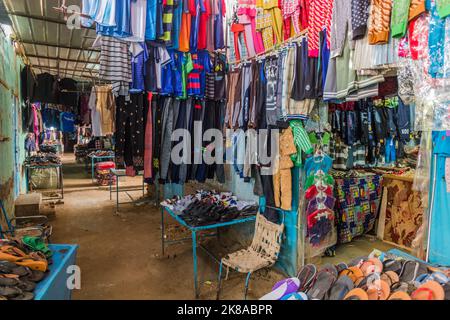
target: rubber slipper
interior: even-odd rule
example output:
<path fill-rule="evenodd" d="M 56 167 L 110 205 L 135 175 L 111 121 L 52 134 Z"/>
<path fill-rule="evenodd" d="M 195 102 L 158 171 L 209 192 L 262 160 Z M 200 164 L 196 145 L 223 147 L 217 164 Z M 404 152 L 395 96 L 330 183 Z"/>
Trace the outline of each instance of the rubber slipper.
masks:
<path fill-rule="evenodd" d="M 415 279 L 416 285 L 417 286 L 419 286 L 424 283 L 428 281 L 433 280 L 443 285 L 449 282 L 449 279 L 444 273 L 437 271 L 430 274 L 424 274 L 420 275 Z"/>
<path fill-rule="evenodd" d="M 22 280 L 26 280 L 37 283 L 38 282 L 39 282 L 45 277 L 45 273 L 41 271 L 35 270 L 31 270 L 30 274 L 29 274 L 25 276 L 20 278 Z"/>
<path fill-rule="evenodd" d="M 387 300 L 390 295 L 390 286 L 385 281 L 381 280 L 376 280 L 370 284 L 368 284 L 368 288 L 366 291 L 370 300 Z"/>
<path fill-rule="evenodd" d="M 307 292 L 308 298 L 311 300 L 315 299 L 318 300 L 323 300 L 326 294 L 336 280 L 336 275 L 331 269 L 331 273 L 327 267 L 322 269 L 318 272 L 314 282 L 311 287 Z M 333 267 L 335 270 L 334 266 Z"/>
<path fill-rule="evenodd" d="M 397 292 L 392 293 L 388 300 L 412 300 L 410 296 L 405 292 L 401 291 L 397 291 Z"/>
<path fill-rule="evenodd" d="M 383 269 L 383 265 L 381 261 L 377 258 L 369 258 L 369 259 L 363 262 L 360 266 L 361 271 L 363 272 L 365 276 L 366 276 L 373 273 L 381 273 Z"/>
<path fill-rule="evenodd" d="M 48 247 L 44 240 L 38 237 L 24 236 L 21 240 L 23 244 L 29 248 L 33 251 L 38 251 L 43 253 L 46 257 L 50 257 L 52 256 L 52 252 Z"/>
<path fill-rule="evenodd" d="M 30 269 L 27 268 L 23 266 L 19 266 L 12 262 L 6 261 L 0 261 L 0 273 L 7 274 L 12 274 L 20 276 L 25 276 L 29 274 L 30 274 Z"/>
<path fill-rule="evenodd" d="M 348 269 L 348 265 L 346 263 L 342 263 L 342 262 L 340 263 L 335 266 L 338 273 L 338 274 L 342 271 L 346 269 Z"/>
<path fill-rule="evenodd" d="M 23 293 L 19 288 L 12 286 L 0 286 L 0 296 L 5 296 L 3 297 L 11 298 L 19 295 Z"/>
<path fill-rule="evenodd" d="M 15 285 L 19 284 L 19 280 L 14 278 L 6 278 L 0 277 L 0 286 L 17 286 Z"/>
<path fill-rule="evenodd" d="M 298 273 L 297 277 L 300 281 L 300 284 L 299 291 L 307 291 L 314 280 L 317 274 L 317 269 L 315 265 L 311 264 L 307 264 L 302 267 Z"/>
<path fill-rule="evenodd" d="M 368 297 L 367 292 L 360 288 L 355 288 L 348 292 L 346 296 L 345 295 L 344 300 L 368 300 Z"/>
<path fill-rule="evenodd" d="M 260 300 L 279 300 L 283 297 L 298 290 L 300 282 L 298 278 L 288 278 L 277 282 L 272 289 L 273 290 L 259 299 Z"/>
<path fill-rule="evenodd" d="M 327 296 L 327 300 L 343 300 L 344 298 L 347 294 L 349 292 L 354 288 L 354 284 L 351 278 L 345 275 L 341 275 L 338 279 L 333 285 L 329 291 L 328 295 Z"/>
<path fill-rule="evenodd" d="M 400 275 L 400 280 L 404 282 L 413 282 L 419 275 L 427 273 L 427 266 L 417 261 L 411 260 L 407 260 L 403 265 L 399 277 Z"/>
<path fill-rule="evenodd" d="M 293 292 L 295 293 L 291 293 L 281 298 L 280 300 L 308 300 L 308 296 L 304 293 L 302 292 Z"/>
<path fill-rule="evenodd" d="M 27 267 L 33 270 L 37 270 L 45 272 L 47 269 L 48 265 L 47 261 L 37 260 L 33 259 L 28 256 L 17 256 L 10 253 L 2 252 L 0 252 L 0 260 L 4 260 L 6 261 L 13 262 L 18 265 Z M 20 249 L 14 248 L 18 250 Z"/>
<path fill-rule="evenodd" d="M 33 292 L 36 287 L 36 283 L 30 281 L 24 280 L 17 280 L 20 282 L 15 286 L 17 287 L 23 291 L 26 292 Z"/>
<path fill-rule="evenodd" d="M 364 275 L 360 268 L 356 266 L 351 266 L 353 267 L 350 267 L 341 271 L 340 275 L 346 275 L 351 278 L 354 283 L 357 283 L 360 279 L 364 278 Z"/>
<path fill-rule="evenodd" d="M 392 286 L 395 283 L 399 282 L 399 278 L 398 274 L 393 271 L 387 271 L 383 273 L 382 273 L 380 277 L 382 278 L 380 279 L 385 281 L 390 285 L 388 286 Z"/>
<path fill-rule="evenodd" d="M 438 282 L 432 280 L 423 284 L 418 288 L 411 294 L 411 298 L 414 300 L 444 300 L 445 296 L 445 292 L 443 288 Z"/>
<path fill-rule="evenodd" d="M 386 259 L 387 260 L 383 261 L 383 271 L 392 271 L 398 274 L 400 274 L 402 267 L 403 263 L 402 260 Z"/>
<path fill-rule="evenodd" d="M 10 298 L 10 300 L 33 300 L 34 298 L 34 294 L 30 292 L 23 292 L 23 293 L 17 296 Z"/>
<path fill-rule="evenodd" d="M 359 266 L 362 262 L 363 261 L 367 260 L 369 258 L 366 256 L 363 256 L 355 258 L 348 263 L 348 266 L 351 267 L 355 266 Z"/>

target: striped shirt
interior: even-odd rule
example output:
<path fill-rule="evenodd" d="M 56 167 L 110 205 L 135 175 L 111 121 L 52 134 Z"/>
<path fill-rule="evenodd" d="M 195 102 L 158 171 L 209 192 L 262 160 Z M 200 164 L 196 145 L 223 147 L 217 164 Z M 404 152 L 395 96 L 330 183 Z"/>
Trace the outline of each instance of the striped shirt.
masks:
<path fill-rule="evenodd" d="M 313 147 L 311 143 L 308 135 L 302 124 L 301 120 L 290 120 L 290 126 L 293 132 L 294 138 L 294 143 L 297 149 L 297 153 L 291 156 L 292 161 L 293 161 L 295 166 L 301 166 L 302 162 L 302 152 L 309 154 L 313 151 Z"/>
<path fill-rule="evenodd" d="M 129 84 L 132 80 L 131 61 L 131 55 L 129 51 L 127 42 L 108 36 L 102 36 L 101 39 L 100 68 L 99 73 L 99 77 L 103 80 L 112 82 L 113 92 L 120 95 L 128 95 Z"/>
<path fill-rule="evenodd" d="M 163 11 L 163 27 L 164 33 L 161 39 L 167 42 L 171 42 L 171 37 L 173 25 L 174 0 L 166 0 Z"/>

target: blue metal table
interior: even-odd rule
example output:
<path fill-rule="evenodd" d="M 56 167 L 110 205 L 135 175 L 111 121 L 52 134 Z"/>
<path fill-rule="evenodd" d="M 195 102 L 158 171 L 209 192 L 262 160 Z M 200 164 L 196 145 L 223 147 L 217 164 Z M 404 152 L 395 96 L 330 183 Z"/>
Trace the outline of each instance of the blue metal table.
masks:
<path fill-rule="evenodd" d="M 202 246 L 197 244 L 197 232 L 202 231 L 208 230 L 217 229 L 217 237 L 219 234 L 219 229 L 221 228 L 248 222 L 256 220 L 256 216 L 251 216 L 233 220 L 227 222 L 217 223 L 209 225 L 199 226 L 196 227 L 188 225 L 181 217 L 176 214 L 170 209 L 164 206 L 161 206 L 161 226 L 162 256 L 164 256 L 165 246 L 183 241 L 192 240 L 193 266 L 194 288 L 195 298 L 199 298 L 198 275 L 198 267 L 197 250 L 197 246 L 202 249 L 211 257 L 218 262 L 218 261 L 206 248 Z M 188 229 L 192 233 L 191 239 L 189 238 L 173 240 L 165 240 L 164 212 L 166 212 L 180 224 Z"/>
<path fill-rule="evenodd" d="M 96 160 L 111 160 L 111 158 L 114 162 L 115 156 L 113 155 L 105 156 L 101 156 L 89 155 L 88 157 L 92 158 L 91 159 L 91 178 L 92 182 L 94 182 L 95 170 L 95 168 L 94 168 Z"/>
<path fill-rule="evenodd" d="M 67 285 L 68 279 L 72 274 L 70 266 L 76 266 L 76 256 L 78 245 L 54 244 L 49 244 L 49 248 L 53 253 L 52 259 L 53 263 L 48 266 L 48 273 L 42 281 L 38 283 L 34 292 L 35 296 L 34 300 L 71 300 L 72 289 Z"/>

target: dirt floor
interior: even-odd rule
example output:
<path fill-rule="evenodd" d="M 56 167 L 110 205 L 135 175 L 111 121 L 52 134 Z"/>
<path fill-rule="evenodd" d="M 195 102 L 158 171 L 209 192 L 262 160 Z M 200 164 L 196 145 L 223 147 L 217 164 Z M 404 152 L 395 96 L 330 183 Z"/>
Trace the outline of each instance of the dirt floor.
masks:
<path fill-rule="evenodd" d="M 192 251 L 190 242 L 167 248 L 165 257 L 161 256 L 161 214 L 159 208 L 154 203 L 137 206 L 133 204 L 121 205 L 119 213 L 116 215 L 115 198 L 111 201 L 108 188 L 96 186 L 91 180 L 90 175 L 81 164 L 75 164 L 74 157 L 69 155 L 64 158 L 64 171 L 65 195 L 64 204 L 57 206 L 56 218 L 52 222 L 53 230 L 52 243 L 79 244 L 77 263 L 81 269 L 81 288 L 73 293 L 73 299 L 194 299 Z M 366 255 L 374 249 L 386 250 L 392 247 L 370 237 L 362 237 L 349 244 L 338 247 L 336 257 L 320 259 L 322 263 L 348 261 L 358 256 Z M 200 299 L 215 299 L 218 265 L 209 257 L 199 250 Z M 254 275 L 250 284 L 249 299 L 257 299 L 270 290 L 276 281 L 284 277 L 276 271 L 263 271 Z M 223 282 L 222 299 L 243 299 L 244 275 L 231 274 L 229 279 Z M 240 244 L 231 242 L 224 248 L 217 243 L 216 239 L 212 238 L 205 244 L 221 255 L 242 248 Z M 127 178 L 124 184 L 138 186 L 142 183 L 141 177 Z M 138 191 L 129 193 L 135 199 L 140 198 L 142 194 Z M 121 201 L 130 201 L 129 197 L 124 193 L 120 195 Z M 175 224 L 169 221 L 169 226 Z"/>

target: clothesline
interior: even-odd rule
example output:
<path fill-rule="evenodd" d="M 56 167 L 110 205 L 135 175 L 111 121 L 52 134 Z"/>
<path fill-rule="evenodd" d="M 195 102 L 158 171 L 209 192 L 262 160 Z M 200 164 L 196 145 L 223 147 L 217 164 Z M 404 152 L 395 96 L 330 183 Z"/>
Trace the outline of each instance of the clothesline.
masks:
<path fill-rule="evenodd" d="M 252 60 L 260 58 L 267 55 L 273 51 L 276 51 L 282 48 L 286 45 L 298 40 L 306 36 L 308 32 L 308 29 L 305 29 L 301 31 L 301 33 L 284 41 L 280 44 L 278 45 L 274 45 L 274 47 L 261 53 L 257 54 L 254 56 L 244 59 L 238 60 L 234 62 L 231 62 L 228 64 L 233 65 L 239 65 L 240 63 L 244 63 Z"/>

